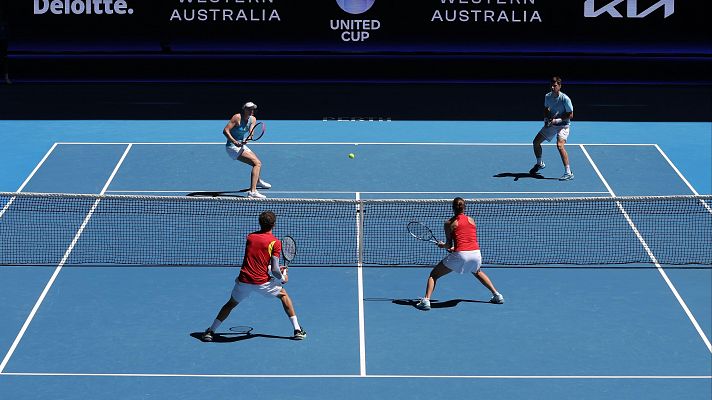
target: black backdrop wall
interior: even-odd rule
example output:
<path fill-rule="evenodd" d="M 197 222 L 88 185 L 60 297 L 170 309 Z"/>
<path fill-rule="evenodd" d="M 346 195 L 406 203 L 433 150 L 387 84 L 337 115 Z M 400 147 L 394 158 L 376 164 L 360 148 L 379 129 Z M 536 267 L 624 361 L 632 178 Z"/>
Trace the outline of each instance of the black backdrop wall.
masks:
<path fill-rule="evenodd" d="M 616 120 L 711 120 L 712 42 L 707 20 L 712 10 L 711 1 L 679 0 L 13 0 L 1 0 L 4 69 L 13 86 L 0 85 L 0 118 L 61 117 L 224 118 L 245 96 L 271 106 L 270 118 L 388 117 L 398 119 L 536 119 L 527 112 L 537 105 L 551 75 L 564 76 L 565 90 L 576 91 L 576 102 L 590 107 L 578 107 L 577 118 Z"/>

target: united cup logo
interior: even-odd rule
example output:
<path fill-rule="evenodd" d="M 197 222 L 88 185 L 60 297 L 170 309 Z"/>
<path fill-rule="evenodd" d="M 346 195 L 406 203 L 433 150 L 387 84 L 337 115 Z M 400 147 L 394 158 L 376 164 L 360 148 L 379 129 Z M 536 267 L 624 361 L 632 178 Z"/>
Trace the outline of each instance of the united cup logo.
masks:
<path fill-rule="evenodd" d="M 336 0 L 341 9 L 351 14 L 360 14 L 365 12 L 369 10 L 373 4 L 374 4 L 375 0 Z"/>

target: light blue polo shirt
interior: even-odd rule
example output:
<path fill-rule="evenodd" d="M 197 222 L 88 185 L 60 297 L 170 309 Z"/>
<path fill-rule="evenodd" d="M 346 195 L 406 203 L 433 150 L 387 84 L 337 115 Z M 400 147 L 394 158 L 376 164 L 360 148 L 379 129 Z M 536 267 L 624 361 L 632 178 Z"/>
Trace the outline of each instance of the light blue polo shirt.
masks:
<path fill-rule="evenodd" d="M 559 91 L 559 97 L 554 97 L 553 92 L 550 92 L 545 95 L 545 100 L 544 104 L 545 108 L 549 108 L 551 113 L 550 116 L 553 118 L 557 118 L 567 112 L 573 112 L 573 106 L 571 101 L 569 97 L 564 93 Z M 570 119 L 564 119 L 561 124 L 556 124 L 560 126 L 570 125 Z"/>

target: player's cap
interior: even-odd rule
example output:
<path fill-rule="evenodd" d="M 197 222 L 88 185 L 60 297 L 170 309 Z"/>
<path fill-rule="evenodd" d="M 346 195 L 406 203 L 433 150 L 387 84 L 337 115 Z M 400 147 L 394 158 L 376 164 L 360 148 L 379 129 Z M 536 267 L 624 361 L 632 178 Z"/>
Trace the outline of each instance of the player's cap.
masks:
<path fill-rule="evenodd" d="M 257 105 L 255 103 L 251 102 L 247 102 L 241 107 L 244 109 L 257 109 Z"/>

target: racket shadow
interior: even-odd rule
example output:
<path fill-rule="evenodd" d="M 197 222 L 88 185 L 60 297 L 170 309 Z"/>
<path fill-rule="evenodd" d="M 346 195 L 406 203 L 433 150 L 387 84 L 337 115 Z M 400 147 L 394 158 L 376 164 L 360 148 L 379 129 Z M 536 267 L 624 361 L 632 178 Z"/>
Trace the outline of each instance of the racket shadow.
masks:
<path fill-rule="evenodd" d="M 494 175 L 493 177 L 499 178 L 512 177 L 515 182 L 522 178 L 538 179 L 549 180 L 558 180 L 558 178 L 550 177 L 549 178 L 545 177 L 539 173 L 531 174 L 527 172 L 520 173 L 505 172 Z"/>
<path fill-rule="evenodd" d="M 224 332 L 214 333 L 212 343 L 230 343 L 259 338 L 273 339 L 290 340 L 297 340 L 292 336 L 283 336 L 255 333 L 243 334 L 245 333 Z M 190 336 L 202 342 L 202 338 L 203 332 L 191 332 Z"/>
<path fill-rule="evenodd" d="M 456 306 L 461 303 L 477 303 L 492 304 L 488 301 L 467 299 L 454 299 L 442 301 L 438 300 L 431 299 L 431 308 L 435 309 L 438 308 L 451 308 Z M 414 308 L 419 301 L 418 299 L 400 299 L 378 298 L 365 298 L 364 301 L 389 301 L 394 304 L 402 306 L 409 306 Z"/>

